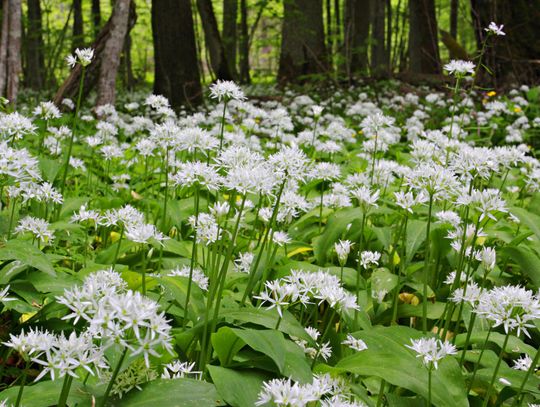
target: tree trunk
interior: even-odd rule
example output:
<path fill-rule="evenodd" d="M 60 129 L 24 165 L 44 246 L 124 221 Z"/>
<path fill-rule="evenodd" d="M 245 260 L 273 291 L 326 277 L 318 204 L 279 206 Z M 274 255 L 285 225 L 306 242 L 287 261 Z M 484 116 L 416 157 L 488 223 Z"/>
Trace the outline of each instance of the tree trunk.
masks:
<path fill-rule="evenodd" d="M 210 62 L 214 73 L 218 79 L 225 80 L 231 80 L 233 79 L 226 56 L 223 43 L 219 32 L 217 23 L 212 4 L 210 0 L 197 0 L 197 6 L 201 19 L 205 36 L 206 45 L 210 55 Z"/>
<path fill-rule="evenodd" d="M 154 45 L 155 65 L 155 72 L 154 93 L 162 95 L 168 98 L 173 108 L 177 110 L 187 104 L 191 106 L 198 104 L 202 101 L 202 92 L 198 67 L 193 18 L 190 0 L 152 0 L 152 25 Z M 183 57 L 178 58 L 179 54 Z"/>
<path fill-rule="evenodd" d="M 26 59 L 25 82 L 28 87 L 35 90 L 41 90 L 44 86 L 45 65 L 43 52 L 44 46 L 43 40 L 42 19 L 42 13 L 39 0 L 27 0 L 27 18 L 28 22 L 26 38 Z"/>
<path fill-rule="evenodd" d="M 100 75 L 101 67 L 105 48 L 112 31 L 112 22 L 114 13 L 100 31 L 91 47 L 94 51 L 94 58 L 91 64 L 86 67 L 83 88 L 83 100 L 96 84 Z M 82 70 L 80 65 L 76 65 L 71 71 L 69 76 L 65 80 L 54 96 L 53 101 L 56 105 L 60 105 L 64 98 L 69 98 L 73 99 L 77 97 Z M 130 1 L 128 24 L 128 31 L 132 28 L 136 21 L 136 17 L 135 3 Z"/>
<path fill-rule="evenodd" d="M 248 19 L 247 0 L 240 0 L 240 48 L 239 46 L 240 54 L 240 79 L 242 83 L 250 84 L 250 75 L 249 71 L 250 67 L 249 62 L 249 42 L 250 40 L 248 30 Z"/>
<path fill-rule="evenodd" d="M 101 7 L 100 0 L 92 0 L 91 9 L 92 18 L 94 31 L 94 36 L 97 38 L 101 28 Z"/>
<path fill-rule="evenodd" d="M 21 0 L 9 0 L 9 21 L 8 40 L 7 63 L 7 84 L 6 95 L 8 100 L 14 105 L 16 104 L 19 88 L 19 77 L 22 71 L 21 56 L 21 44 L 22 30 L 21 17 L 22 9 Z"/>
<path fill-rule="evenodd" d="M 370 24 L 370 0 L 346 0 L 345 4 L 344 21 L 344 45 L 343 47 L 345 71 L 350 82 L 354 74 L 365 72 L 367 68 L 368 54 L 368 43 Z"/>
<path fill-rule="evenodd" d="M 226 58 L 229 65 L 229 70 L 235 78 L 238 77 L 236 66 L 237 46 L 237 26 L 238 4 L 238 0 L 223 0 L 223 25 L 222 32 L 223 44 Z"/>
<path fill-rule="evenodd" d="M 73 0 L 73 32 L 72 47 L 73 51 L 78 48 L 84 48 L 84 25 L 82 7 L 82 0 Z"/>
<path fill-rule="evenodd" d="M 459 4 L 459 0 L 451 0 L 450 7 L 450 35 L 457 41 L 458 18 Z"/>
<path fill-rule="evenodd" d="M 135 84 L 135 78 L 133 72 L 131 52 L 132 48 L 132 43 L 131 34 L 127 33 L 125 40 L 121 58 L 121 63 L 123 74 L 123 81 L 126 88 L 131 91 Z"/>
<path fill-rule="evenodd" d="M 322 6 L 322 0 L 285 0 L 281 47 L 278 74 L 278 81 L 284 83 L 304 80 L 306 75 L 328 73 L 327 55 L 325 45 Z"/>
<path fill-rule="evenodd" d="M 98 82 L 96 106 L 108 104 L 114 104 L 116 93 L 116 78 L 120 60 L 121 53 L 124 46 L 126 35 L 128 31 L 128 25 L 130 4 L 131 0 L 116 0 L 114 6 L 111 22 L 110 35 L 104 47 Z"/>
<path fill-rule="evenodd" d="M 441 72 L 437 32 L 437 23 L 435 13 L 435 4 L 434 0 L 409 0 L 409 68 L 411 72 L 421 74 L 440 74 Z"/>
<path fill-rule="evenodd" d="M 9 0 L 3 0 L 2 5 L 2 22 L 0 44 L 0 95 L 5 95 L 5 91 L 7 80 L 7 66 L 8 44 L 9 18 Z"/>
<path fill-rule="evenodd" d="M 482 48 L 482 44 L 486 39 L 486 33 L 484 29 L 492 20 L 499 24 L 504 24 L 505 37 L 492 36 L 488 39 L 489 43 L 483 61 L 493 74 L 490 81 L 493 86 L 503 82 L 524 83 L 538 83 L 540 79 L 540 44 L 539 40 L 540 36 L 540 0 L 515 0 L 511 2 L 503 0 L 471 0 L 471 11 L 479 50 Z"/>
<path fill-rule="evenodd" d="M 372 75 L 377 77 L 386 74 L 388 65 L 385 39 L 385 24 L 386 2 L 385 0 L 373 0 L 372 9 L 372 22 L 373 26 L 372 30 L 371 63 Z"/>

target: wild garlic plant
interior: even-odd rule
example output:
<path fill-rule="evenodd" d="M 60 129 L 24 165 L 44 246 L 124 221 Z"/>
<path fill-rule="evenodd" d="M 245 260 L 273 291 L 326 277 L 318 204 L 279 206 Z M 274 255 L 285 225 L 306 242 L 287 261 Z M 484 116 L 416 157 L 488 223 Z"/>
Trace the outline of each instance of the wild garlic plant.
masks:
<path fill-rule="evenodd" d="M 257 87 L 242 89 L 231 81 L 212 84 L 210 105 L 195 111 L 173 111 L 165 97 L 140 93 L 121 95 L 118 105 L 99 106 L 94 115 L 83 103 L 66 100 L 58 107 L 42 101 L 22 112 L 0 112 L 0 260 L 0 310 L 5 331 L 0 352 L 0 399 L 14 405 L 32 405 L 34 393 L 55 394 L 52 404 L 143 405 L 151 395 L 170 394 L 175 401 L 192 394 L 202 406 L 219 399 L 231 405 L 350 406 L 417 403 L 421 398 L 434 405 L 489 404 L 490 400 L 516 406 L 538 403 L 538 293 L 540 164 L 536 156 L 539 127 L 537 90 L 524 86 L 497 95 L 468 85 L 480 62 L 469 63 L 452 61 L 446 68 L 456 81 L 454 90 L 415 89 L 405 94 L 392 82 L 374 87 L 333 88 L 311 93 L 265 88 L 272 100 L 257 100 Z M 245 393 L 241 403 L 230 390 L 240 383 Z"/>

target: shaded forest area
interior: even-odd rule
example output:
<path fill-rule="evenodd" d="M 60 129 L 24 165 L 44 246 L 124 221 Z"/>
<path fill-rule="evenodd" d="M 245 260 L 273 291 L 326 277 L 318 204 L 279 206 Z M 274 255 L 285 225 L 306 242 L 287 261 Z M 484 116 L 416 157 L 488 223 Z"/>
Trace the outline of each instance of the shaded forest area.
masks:
<path fill-rule="evenodd" d="M 365 79 L 397 78 L 408 82 L 434 84 L 443 83 L 442 67 L 449 59 L 463 59 L 482 63 L 474 82 L 491 87 L 500 87 L 506 84 L 538 83 L 540 75 L 540 0 L 332 0 L 115 0 L 108 2 L 97 0 L 2 0 L 1 5 L 0 92 L 14 105 L 21 90 L 29 89 L 52 97 L 57 105 L 65 98 L 73 98 L 77 95 L 82 68 L 78 66 L 69 73 L 63 62 L 64 56 L 78 48 L 91 47 L 95 52 L 95 58 L 86 70 L 83 88 L 84 95 L 95 89 L 97 93 L 96 105 L 114 103 L 117 90 L 152 86 L 155 93 L 168 97 L 174 108 L 197 105 L 202 99 L 202 84 L 220 79 L 244 83 L 277 81 L 280 85 L 327 81 L 344 87 Z M 485 43 L 485 29 L 492 20 L 504 25 L 505 36 Z"/>

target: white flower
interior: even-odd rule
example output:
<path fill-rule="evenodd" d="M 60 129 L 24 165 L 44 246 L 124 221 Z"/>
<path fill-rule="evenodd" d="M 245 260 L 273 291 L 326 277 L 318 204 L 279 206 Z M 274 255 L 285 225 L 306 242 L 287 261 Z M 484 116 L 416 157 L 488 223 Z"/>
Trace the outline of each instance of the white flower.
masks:
<path fill-rule="evenodd" d="M 347 334 L 347 338 L 343 341 L 341 342 L 342 344 L 347 346 L 356 351 L 362 351 L 368 349 L 367 345 L 366 344 L 363 340 L 355 338 L 352 334 Z"/>
<path fill-rule="evenodd" d="M 245 95 L 239 86 L 232 81 L 227 81 L 217 80 L 217 82 L 210 86 L 210 97 L 214 99 L 218 99 L 219 103 L 223 100 L 227 101 L 232 100 L 242 101 L 246 99 Z"/>
<path fill-rule="evenodd" d="M 18 233 L 22 233 L 29 232 L 42 243 L 46 245 L 52 244 L 54 237 L 54 232 L 48 228 L 50 228 L 50 224 L 46 220 L 30 216 L 26 216 L 26 217 L 20 220 L 18 226 L 14 229 Z"/>
<path fill-rule="evenodd" d="M 470 61 L 456 60 L 452 60 L 444 66 L 444 70 L 450 74 L 455 76 L 459 78 L 465 77 L 465 76 L 470 74 L 474 74 L 475 68 L 475 64 Z"/>
<path fill-rule="evenodd" d="M 417 357 L 421 358 L 424 365 L 431 369 L 432 368 L 438 369 L 438 362 L 448 355 L 453 355 L 457 354 L 457 350 L 454 345 L 448 342 L 433 338 L 421 338 L 417 340 L 411 340 L 412 345 L 404 345 L 408 348 L 411 349 L 417 353 Z"/>
<path fill-rule="evenodd" d="M 273 234 L 273 242 L 279 246 L 282 246 L 288 244 L 292 241 L 291 239 L 287 233 L 283 231 L 275 231 Z"/>
<path fill-rule="evenodd" d="M 177 360 L 164 365 L 164 369 L 161 378 L 166 379 L 175 379 L 189 377 L 193 377 L 200 380 L 202 377 L 202 371 L 194 371 L 195 362 L 182 362 Z"/>
<path fill-rule="evenodd" d="M 354 244 L 351 241 L 347 240 L 338 240 L 340 241 L 334 244 L 334 248 L 338 258 L 338 260 L 341 266 L 344 266 L 350 253 L 351 249 Z"/>
<path fill-rule="evenodd" d="M 155 225 L 151 224 L 137 223 L 139 224 L 128 224 L 126 228 L 125 235 L 128 240 L 138 243 L 147 244 L 152 239 L 159 241 L 161 241 L 168 238 L 156 229 Z"/>
<path fill-rule="evenodd" d="M 200 268 L 196 267 L 190 272 L 190 266 L 184 266 L 181 268 L 177 268 L 167 273 L 168 276 L 176 276 L 185 277 L 189 278 L 191 273 L 192 277 L 192 281 L 194 282 L 205 292 L 208 288 L 208 277 L 204 274 Z"/>
<path fill-rule="evenodd" d="M 77 63 L 84 67 L 88 66 L 91 63 L 94 56 L 94 50 L 90 48 L 81 49 L 77 48 L 75 51 L 75 55 L 68 55 L 66 58 L 67 63 L 70 68 L 73 68 Z"/>
<path fill-rule="evenodd" d="M 521 357 L 514 361 L 514 366 L 512 366 L 512 368 L 517 370 L 528 371 L 530 368 L 533 362 L 532 358 L 528 355 L 523 355 L 525 356 Z"/>
<path fill-rule="evenodd" d="M 496 22 L 491 22 L 487 28 L 484 28 L 485 31 L 491 34 L 493 34 L 499 36 L 505 36 L 506 34 L 503 30 L 504 25 L 501 24 L 500 26 L 495 23 Z"/>
<path fill-rule="evenodd" d="M 8 297 L 8 294 L 10 287 L 8 284 L 3 290 L 0 290 L 0 303 L 12 301 L 16 300 L 13 298 Z"/>
<path fill-rule="evenodd" d="M 362 251 L 360 257 L 360 262 L 361 266 L 365 269 L 370 268 L 368 267 L 373 264 L 377 266 L 381 256 L 381 253 L 377 252 L 369 251 Z"/>

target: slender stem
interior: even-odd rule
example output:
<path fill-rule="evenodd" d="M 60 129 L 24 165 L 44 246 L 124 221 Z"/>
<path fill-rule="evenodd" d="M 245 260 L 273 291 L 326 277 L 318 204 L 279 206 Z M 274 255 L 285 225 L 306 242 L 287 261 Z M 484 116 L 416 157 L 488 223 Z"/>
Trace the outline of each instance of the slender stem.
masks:
<path fill-rule="evenodd" d="M 494 371 L 483 403 L 483 407 L 485 407 L 488 405 L 492 390 L 502 361 L 503 355 L 509 339 L 510 335 L 511 334 L 507 333 L 504 340 L 501 351 L 498 358 L 496 366 Z"/>
<path fill-rule="evenodd" d="M 99 403 L 98 407 L 104 407 L 106 404 L 108 400 L 109 395 L 111 391 L 115 381 L 119 373 L 124 360 L 127 354 L 129 348 L 125 347 L 119 361 L 112 375 L 100 404 Z"/>
<path fill-rule="evenodd" d="M 220 135 L 220 139 L 219 152 L 221 152 L 222 151 L 223 143 L 224 130 L 225 122 L 226 109 L 227 107 L 228 101 L 226 98 L 224 101 L 222 116 L 221 120 Z"/>
<path fill-rule="evenodd" d="M 468 394 L 472 388 L 476 374 L 480 365 L 480 363 L 487 345 L 490 336 L 492 331 L 492 327 L 490 325 L 490 328 L 488 332 L 477 361 L 474 368 L 473 373 L 468 386 L 467 393 Z"/>
<path fill-rule="evenodd" d="M 424 335 L 427 331 L 427 292 L 429 277 L 430 249 L 430 232 L 431 222 L 433 203 L 433 194 L 430 194 L 428 214 L 428 221 L 426 231 L 425 253 L 424 260 L 424 274 L 423 295 L 422 318 L 422 328 Z"/>
<path fill-rule="evenodd" d="M 23 392 L 26 383 L 28 367 L 29 367 L 29 362 L 27 362 L 23 373 L 22 378 L 21 385 L 20 385 L 15 404 L 15 407 L 19 407 L 22 400 Z"/>
<path fill-rule="evenodd" d="M 253 288 L 254 278 L 261 260 L 263 251 L 276 218 L 281 198 L 285 185 L 287 181 L 287 174 L 285 174 L 284 178 L 280 186 L 269 224 L 265 233 L 257 256 L 253 266 L 252 266 L 246 287 L 241 302 L 242 305 L 245 305 L 246 300 L 248 296 L 250 296 Z"/>
<path fill-rule="evenodd" d="M 384 400 L 384 390 L 386 382 L 384 379 L 381 379 L 381 382 L 379 392 L 378 394 L 376 407 L 382 407 Z"/>
<path fill-rule="evenodd" d="M 197 246 L 196 242 L 197 238 L 197 227 L 199 212 L 199 186 L 197 185 L 195 189 L 195 193 L 194 197 L 195 203 L 195 220 L 193 242 L 192 247 L 192 251 L 190 263 L 190 270 L 185 304 L 184 309 L 184 314 L 182 326 L 185 330 L 188 314 L 188 309 L 190 298 L 192 285 L 193 275 L 194 268 L 197 254 Z"/>
<path fill-rule="evenodd" d="M 69 168 L 69 164 L 72 152 L 73 145 L 75 134 L 76 127 L 81 101 L 82 95 L 85 76 L 85 67 L 81 65 L 81 77 L 80 81 L 76 107 L 72 123 L 72 129 L 68 146 L 68 150 L 66 156 L 64 171 L 62 179 L 61 188 L 61 194 L 64 195 L 65 185 Z"/>
<path fill-rule="evenodd" d="M 427 406 L 430 407 L 431 407 L 432 403 L 431 404 L 432 396 L 432 370 L 431 366 L 428 370 L 428 395 Z"/>
<path fill-rule="evenodd" d="M 466 353 L 472 333 L 474 326 L 476 317 L 476 313 L 474 312 L 473 311 L 469 324 L 466 339 L 463 348 L 462 354 L 459 362 L 460 366 L 463 366 L 464 361 Z"/>
<path fill-rule="evenodd" d="M 530 376 L 533 372 L 535 372 L 536 367 L 540 358 L 540 349 L 538 349 L 536 353 L 535 357 L 531 365 L 527 371 L 525 376 L 520 386 L 513 405 L 517 406 L 521 406 L 523 401 L 524 394 L 523 393 L 524 388 Z"/>
<path fill-rule="evenodd" d="M 73 379 L 74 378 L 70 375 L 66 374 L 60 396 L 57 406 L 58 407 L 65 407 Z"/>
<path fill-rule="evenodd" d="M 125 225 L 123 223 L 121 230 L 120 236 L 118 241 L 118 245 L 116 249 L 112 267 L 114 269 L 116 265 L 120 249 L 122 241 L 124 234 L 125 229 Z"/>

